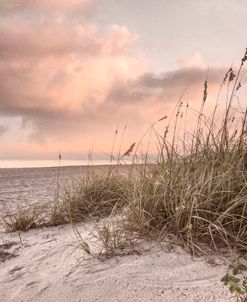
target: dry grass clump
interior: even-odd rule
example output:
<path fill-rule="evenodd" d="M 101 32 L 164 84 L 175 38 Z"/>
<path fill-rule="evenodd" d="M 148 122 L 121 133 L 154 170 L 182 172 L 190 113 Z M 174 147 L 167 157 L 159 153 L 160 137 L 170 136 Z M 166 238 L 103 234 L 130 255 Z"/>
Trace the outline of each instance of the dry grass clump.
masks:
<path fill-rule="evenodd" d="M 8 252 L 3 250 L 0 248 L 0 263 L 3 262 L 4 262 L 9 259 L 16 256 L 14 256 L 14 255 Z"/>
<path fill-rule="evenodd" d="M 247 250 L 247 181 L 246 156 L 241 155 L 233 151 L 228 153 L 226 157 L 219 158 L 219 154 L 216 152 L 211 154 L 210 158 L 200 155 L 195 155 L 194 158 L 184 158 L 171 161 L 161 162 L 154 167 L 146 168 L 146 173 L 139 178 L 136 184 L 133 193 L 133 200 L 130 204 L 129 210 L 127 213 L 128 218 L 132 225 L 136 226 L 141 233 L 152 234 L 156 233 L 163 234 L 172 233 L 177 235 L 192 251 L 199 252 L 203 252 L 202 245 L 206 243 L 210 248 L 218 248 L 224 246 L 236 247 L 240 249 Z"/>
<path fill-rule="evenodd" d="M 16 242 L 6 242 L 1 244 L 0 245 L 0 263 L 3 262 L 4 262 L 9 259 L 16 256 L 15 254 L 9 251 L 8 250 L 14 245 L 16 245 Z"/>
<path fill-rule="evenodd" d="M 57 195 L 52 207 L 46 207 L 44 208 L 31 206 L 25 209 L 9 210 L 3 215 L 3 226 L 6 232 L 26 231 L 33 229 L 50 226 L 55 226 L 70 223 L 77 223 L 92 218 L 100 218 L 108 216 L 112 213 L 117 213 L 118 210 L 127 204 L 128 196 L 131 191 L 131 183 L 128 178 L 124 176 L 109 170 L 109 172 L 105 175 L 88 174 L 82 181 L 73 186 L 65 188 L 63 192 Z"/>
<path fill-rule="evenodd" d="M 125 177 L 114 173 L 110 173 L 106 175 L 97 175 L 93 174 L 89 175 L 78 184 L 69 188 L 65 189 L 58 202 L 55 202 L 51 219 L 51 224 L 55 225 L 59 224 L 72 222 L 73 223 L 84 221 L 86 219 L 94 217 L 99 218 L 105 217 L 126 205 L 131 186 L 131 182 Z"/>
<path fill-rule="evenodd" d="M 110 217 L 109 221 L 104 221 L 104 223 L 96 228 L 97 233 L 96 235 L 98 244 L 100 245 L 100 249 L 97 255 L 98 259 L 102 261 L 106 260 L 114 256 L 123 256 L 135 254 L 140 254 L 140 251 L 136 247 L 138 244 L 138 237 L 133 230 L 128 227 L 127 223 L 123 217 Z"/>
<path fill-rule="evenodd" d="M 39 228 L 45 225 L 46 224 L 42 209 L 37 207 L 29 207 L 31 208 L 22 209 L 18 208 L 16 211 L 8 210 L 3 216 L 3 226 L 6 232 L 27 231 L 31 229 L 34 229 Z"/>

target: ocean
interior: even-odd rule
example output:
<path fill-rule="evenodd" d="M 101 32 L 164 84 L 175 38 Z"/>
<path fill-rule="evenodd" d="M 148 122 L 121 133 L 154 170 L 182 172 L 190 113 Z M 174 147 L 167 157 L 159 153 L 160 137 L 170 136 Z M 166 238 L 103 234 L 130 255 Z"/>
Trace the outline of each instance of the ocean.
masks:
<path fill-rule="evenodd" d="M 97 171 L 103 171 L 108 166 L 96 166 L 90 167 L 81 165 L 81 166 L 42 167 L 28 168 L 0 168 L 0 216 L 7 208 L 12 209 L 18 206 L 23 206 L 31 204 L 43 205 L 44 204 L 51 204 L 54 200 L 54 198 L 57 187 L 58 180 L 61 187 L 69 186 L 83 178 L 89 169 L 97 169 Z"/>

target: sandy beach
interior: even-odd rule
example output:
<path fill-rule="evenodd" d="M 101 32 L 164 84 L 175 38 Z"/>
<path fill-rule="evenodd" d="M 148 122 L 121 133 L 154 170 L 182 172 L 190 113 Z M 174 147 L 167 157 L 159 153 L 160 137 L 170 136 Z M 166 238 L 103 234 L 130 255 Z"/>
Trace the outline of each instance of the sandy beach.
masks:
<path fill-rule="evenodd" d="M 100 261 L 94 257 L 88 256 L 78 247 L 79 243 L 70 225 L 34 230 L 19 234 L 0 234 L 0 242 L 15 242 L 8 252 L 13 252 L 16 256 L 0 264 L 0 302 L 13 301 L 32 302 L 55 301 L 62 302 L 69 301 L 76 302 L 113 301 L 128 301 L 132 302 L 145 301 L 182 301 L 190 302 L 215 301 L 219 302 L 232 301 L 227 290 L 220 282 L 221 277 L 225 274 L 227 261 L 221 257 L 194 258 L 179 247 L 173 247 L 169 245 L 158 245 L 149 243 L 141 253 L 120 257 L 113 257 L 105 261 Z M 84 239 L 88 239 L 90 235 L 90 225 L 80 225 L 79 229 Z"/>

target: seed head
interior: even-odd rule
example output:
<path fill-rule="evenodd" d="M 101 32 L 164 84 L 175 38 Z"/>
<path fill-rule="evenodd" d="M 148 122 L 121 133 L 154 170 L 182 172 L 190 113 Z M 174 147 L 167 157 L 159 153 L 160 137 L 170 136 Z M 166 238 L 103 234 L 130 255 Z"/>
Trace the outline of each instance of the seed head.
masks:
<path fill-rule="evenodd" d="M 231 69 L 229 76 L 229 82 L 233 81 L 236 76 L 233 70 Z"/>
<path fill-rule="evenodd" d="M 207 88 L 208 90 L 208 84 L 206 80 L 204 83 L 203 101 L 204 104 L 206 100 L 208 95 Z"/>
<path fill-rule="evenodd" d="M 244 63 L 247 59 L 247 47 L 244 55 L 244 56 L 241 61 L 241 65 L 245 64 Z"/>
<path fill-rule="evenodd" d="M 232 70 L 232 68 L 228 68 L 230 69 L 227 71 L 223 80 L 223 83 L 224 85 L 228 77 Z"/>
<path fill-rule="evenodd" d="M 132 151 L 133 151 L 134 147 L 135 147 L 135 143 L 133 143 L 123 155 L 123 157 L 126 156 L 130 156 Z"/>
<path fill-rule="evenodd" d="M 164 116 L 158 120 L 159 122 L 164 120 L 167 119 L 167 115 Z"/>
<path fill-rule="evenodd" d="M 238 91 L 241 87 L 242 86 L 240 81 L 237 86 L 236 91 Z"/>

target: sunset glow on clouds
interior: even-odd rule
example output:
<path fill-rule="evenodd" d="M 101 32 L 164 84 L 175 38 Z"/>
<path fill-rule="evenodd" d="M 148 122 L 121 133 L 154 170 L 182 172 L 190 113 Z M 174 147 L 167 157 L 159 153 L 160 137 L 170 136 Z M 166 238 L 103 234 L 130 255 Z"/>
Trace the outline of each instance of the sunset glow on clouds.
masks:
<path fill-rule="evenodd" d="M 82 0 L 51 0 L 22 0 L 18 1 L 1 1 L 0 38 L 0 126 L 1 158 L 52 158 L 61 150 L 69 158 L 79 158 L 85 156 L 94 141 L 96 146 L 96 152 L 110 151 L 114 131 L 117 126 L 122 129 L 127 124 L 125 146 L 139 138 L 153 121 L 159 119 L 162 115 L 170 113 L 183 91 L 187 88 L 186 99 L 193 103 L 200 102 L 203 89 L 203 83 L 207 75 L 208 65 L 202 54 L 195 52 L 190 56 L 177 58 L 178 65 L 177 69 L 158 73 L 152 72 L 152 60 L 145 52 L 135 48 L 141 38 L 138 32 L 133 32 L 124 24 L 109 24 L 103 28 L 93 20 L 92 16 L 97 10 L 97 1 Z M 209 85 L 212 95 L 217 90 L 226 68 L 221 64 L 213 65 L 209 70 Z"/>

